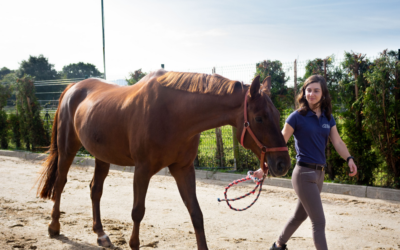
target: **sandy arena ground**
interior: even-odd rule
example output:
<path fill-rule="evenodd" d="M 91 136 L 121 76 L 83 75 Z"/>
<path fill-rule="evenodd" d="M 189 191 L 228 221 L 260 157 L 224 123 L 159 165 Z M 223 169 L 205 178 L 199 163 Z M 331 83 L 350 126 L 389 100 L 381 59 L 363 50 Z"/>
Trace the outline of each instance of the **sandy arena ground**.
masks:
<path fill-rule="evenodd" d="M 62 197 L 61 237 L 49 238 L 47 234 L 47 225 L 50 221 L 50 214 L 53 202 L 35 198 L 36 190 L 32 188 L 40 166 L 40 162 L 32 162 L 10 157 L 0 157 L 0 249 L 97 249 L 96 236 L 92 231 L 91 201 L 88 188 L 94 168 L 72 167 L 69 173 L 68 181 Z M 197 196 L 203 212 L 207 240 L 209 249 L 268 249 L 277 237 L 294 210 L 297 198 L 293 190 L 268 186 L 264 186 L 264 190 L 256 204 L 246 212 L 236 212 L 228 208 L 225 203 L 217 203 L 217 197 L 222 198 L 226 182 L 197 180 Z M 322 194 L 327 223 L 326 232 L 329 249 L 400 249 L 400 202 L 385 201 L 330 194 Z M 196 249 L 196 242 L 194 232 L 189 215 L 180 197 L 174 179 L 167 176 L 154 176 L 151 181 L 146 201 L 146 213 L 141 225 L 141 249 Z M 115 171 L 111 171 L 106 181 L 101 205 L 102 219 L 104 227 L 116 249 L 129 249 L 128 243 L 132 228 L 131 212 L 133 200 L 132 190 L 133 174 Z M 288 243 L 289 250 L 314 249 L 310 223 L 307 219 Z M 233 198 L 252 190 L 254 183 L 229 189 L 229 196 Z M 246 207 L 255 197 L 251 196 L 241 203 L 234 204 L 238 207 Z"/>

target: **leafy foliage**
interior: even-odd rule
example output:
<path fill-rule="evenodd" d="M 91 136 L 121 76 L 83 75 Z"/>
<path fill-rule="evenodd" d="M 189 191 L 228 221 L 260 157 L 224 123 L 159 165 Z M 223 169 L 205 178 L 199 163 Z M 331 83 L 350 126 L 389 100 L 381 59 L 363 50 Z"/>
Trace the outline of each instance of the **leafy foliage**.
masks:
<path fill-rule="evenodd" d="M 10 72 L 12 73 L 9 73 L 4 76 L 3 77 L 0 81 L 3 85 L 10 86 L 10 87 L 16 83 L 16 79 L 18 78 L 16 73 L 14 72 Z"/>
<path fill-rule="evenodd" d="M 9 136 L 8 135 L 9 126 L 7 120 L 7 113 L 3 110 L 0 109 L 0 148 L 5 149 L 9 148 L 8 147 Z"/>
<path fill-rule="evenodd" d="M 20 122 L 18 116 L 15 114 L 9 114 L 8 119 L 11 130 L 11 140 L 15 145 L 17 149 L 20 148 L 21 148 L 21 139 L 20 126 Z"/>
<path fill-rule="evenodd" d="M 270 97 L 275 106 L 279 110 L 280 114 L 285 108 L 293 103 L 293 97 L 292 99 L 293 94 L 286 85 L 286 84 L 289 79 L 286 75 L 282 68 L 282 64 L 279 60 L 273 61 L 268 60 L 257 64 L 255 76 L 260 75 L 260 81 L 262 82 L 267 76 L 271 76 L 271 93 Z M 284 121 L 280 121 L 281 128 L 283 127 Z"/>
<path fill-rule="evenodd" d="M 61 73 L 63 78 L 80 78 L 97 77 L 101 75 L 100 71 L 97 69 L 95 65 L 89 63 L 77 62 L 79 63 L 75 63 L 64 66 Z"/>
<path fill-rule="evenodd" d="M 33 78 L 25 75 L 24 77 L 17 79 L 16 90 L 17 107 L 18 113 L 21 136 L 28 150 L 30 149 L 34 150 L 36 147 L 45 146 L 49 145 L 49 136 L 45 129 L 44 130 L 43 122 L 40 116 L 40 106 L 35 95 L 35 90 L 33 82 Z"/>
<path fill-rule="evenodd" d="M 370 69 L 371 64 L 367 58 L 366 60 L 364 55 L 346 52 L 345 53 L 345 59 L 342 64 L 345 72 L 346 73 L 340 83 L 341 86 L 340 93 L 345 109 L 341 114 L 344 119 L 343 127 L 344 133 L 343 139 L 352 155 L 354 156 L 358 168 L 357 183 L 360 184 L 372 185 L 374 181 L 374 177 L 373 172 L 379 162 L 379 158 L 372 149 L 372 142 L 368 137 L 364 126 L 362 126 L 364 118 L 362 111 L 364 103 L 364 92 L 368 86 L 368 83 L 365 79 L 365 75 Z M 342 172 L 343 176 L 348 173 Z"/>
<path fill-rule="evenodd" d="M 4 67 L 0 69 L 0 80 L 6 75 L 13 72 L 13 71 L 5 67 Z"/>
<path fill-rule="evenodd" d="M 54 68 L 54 65 L 49 63 L 47 58 L 46 58 L 42 55 L 37 56 L 39 57 L 32 56 L 31 55 L 27 61 L 25 61 L 25 60 L 21 62 L 20 67 L 18 71 L 18 77 L 24 77 L 24 75 L 29 75 L 36 78 L 34 79 L 37 80 L 49 80 L 58 79 L 61 77 L 60 76 Z"/>
<path fill-rule="evenodd" d="M 325 58 L 326 59 L 317 58 L 313 60 L 308 61 L 305 68 L 306 72 L 303 78 L 299 78 L 299 90 L 302 87 L 306 79 L 312 75 L 319 75 L 324 76 L 327 83 L 328 89 L 333 103 L 338 103 L 339 99 L 338 90 L 339 92 L 339 82 L 342 78 L 343 73 L 339 67 L 335 67 L 334 63 L 336 58 L 332 55 Z M 326 65 L 326 73 L 324 66 L 324 60 Z M 335 107 L 333 107 L 333 112 L 335 111 Z"/>
<path fill-rule="evenodd" d="M 397 54 L 395 51 L 388 52 L 384 50 L 380 57 L 374 61 L 370 71 L 365 74 L 369 85 L 365 88 L 363 114 L 365 117 L 364 124 L 368 137 L 372 139 L 376 147 L 384 158 L 387 166 L 387 170 L 391 177 L 387 179 L 387 185 L 400 188 L 400 125 L 399 121 L 400 117 L 400 63 L 396 62 Z"/>
<path fill-rule="evenodd" d="M 129 74 L 130 77 L 127 79 L 126 80 L 128 83 L 128 85 L 133 85 L 137 83 L 139 81 L 145 76 L 148 74 L 143 72 L 142 73 L 142 69 L 139 69 L 135 71 L 132 73 L 131 71 Z"/>
<path fill-rule="evenodd" d="M 8 128 L 9 128 L 7 120 L 7 115 L 5 111 L 3 109 L 6 105 L 7 104 L 7 100 L 11 95 L 11 89 L 9 85 L 6 85 L 2 83 L 0 83 L 0 147 L 4 149 L 8 148 Z"/>
<path fill-rule="evenodd" d="M 2 110 L 7 104 L 7 99 L 10 98 L 11 94 L 11 87 L 2 83 L 0 83 L 0 110 Z"/>

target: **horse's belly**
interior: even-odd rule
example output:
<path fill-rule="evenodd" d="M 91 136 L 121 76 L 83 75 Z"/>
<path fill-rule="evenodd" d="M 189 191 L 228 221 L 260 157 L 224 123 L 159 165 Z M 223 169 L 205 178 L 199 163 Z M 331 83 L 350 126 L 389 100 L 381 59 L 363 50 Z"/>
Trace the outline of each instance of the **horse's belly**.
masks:
<path fill-rule="evenodd" d="M 75 127 L 80 140 L 85 149 L 95 157 L 105 162 L 125 166 L 134 166 L 134 160 L 130 154 L 128 136 L 126 129 L 126 125 L 119 121 L 117 116 L 110 114 L 107 119 L 104 113 L 94 112 L 86 112 L 86 114 L 82 114 L 82 110 L 78 110 L 76 117 L 80 117 L 80 119 L 75 119 Z"/>

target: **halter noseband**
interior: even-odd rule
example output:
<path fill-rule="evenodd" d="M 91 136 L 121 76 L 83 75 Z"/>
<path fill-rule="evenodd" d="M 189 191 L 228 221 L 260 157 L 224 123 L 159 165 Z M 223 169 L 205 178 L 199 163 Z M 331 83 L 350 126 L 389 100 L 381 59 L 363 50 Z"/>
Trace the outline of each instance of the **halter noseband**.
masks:
<path fill-rule="evenodd" d="M 267 169 L 268 171 L 268 167 L 266 166 L 264 161 L 266 152 L 289 151 L 287 147 L 282 147 L 268 148 L 261 143 L 256 137 L 250 127 L 250 124 L 247 118 L 247 98 L 249 93 L 249 89 L 246 93 L 244 103 L 244 126 L 241 137 L 241 144 L 245 149 L 244 142 L 244 137 L 247 130 L 248 132 L 261 150 L 260 163 L 260 168 L 263 169 L 263 170 L 265 174 Z"/>

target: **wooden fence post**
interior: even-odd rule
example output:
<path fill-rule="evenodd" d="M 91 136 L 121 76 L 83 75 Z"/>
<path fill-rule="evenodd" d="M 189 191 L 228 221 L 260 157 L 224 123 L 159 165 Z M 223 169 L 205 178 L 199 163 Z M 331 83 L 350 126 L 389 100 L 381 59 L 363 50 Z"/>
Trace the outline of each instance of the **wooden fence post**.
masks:
<path fill-rule="evenodd" d="M 232 125 L 232 135 L 233 147 L 234 159 L 233 170 L 235 171 L 237 170 L 237 166 L 240 165 L 239 158 L 239 146 L 238 141 L 236 135 L 237 131 L 236 127 L 233 127 Z"/>
<path fill-rule="evenodd" d="M 221 127 L 217 127 L 216 129 L 215 127 L 216 140 L 216 144 L 217 148 L 216 153 L 216 158 L 219 159 L 219 167 L 221 167 L 221 168 L 225 166 L 224 145 L 223 147 L 222 132 Z"/>

